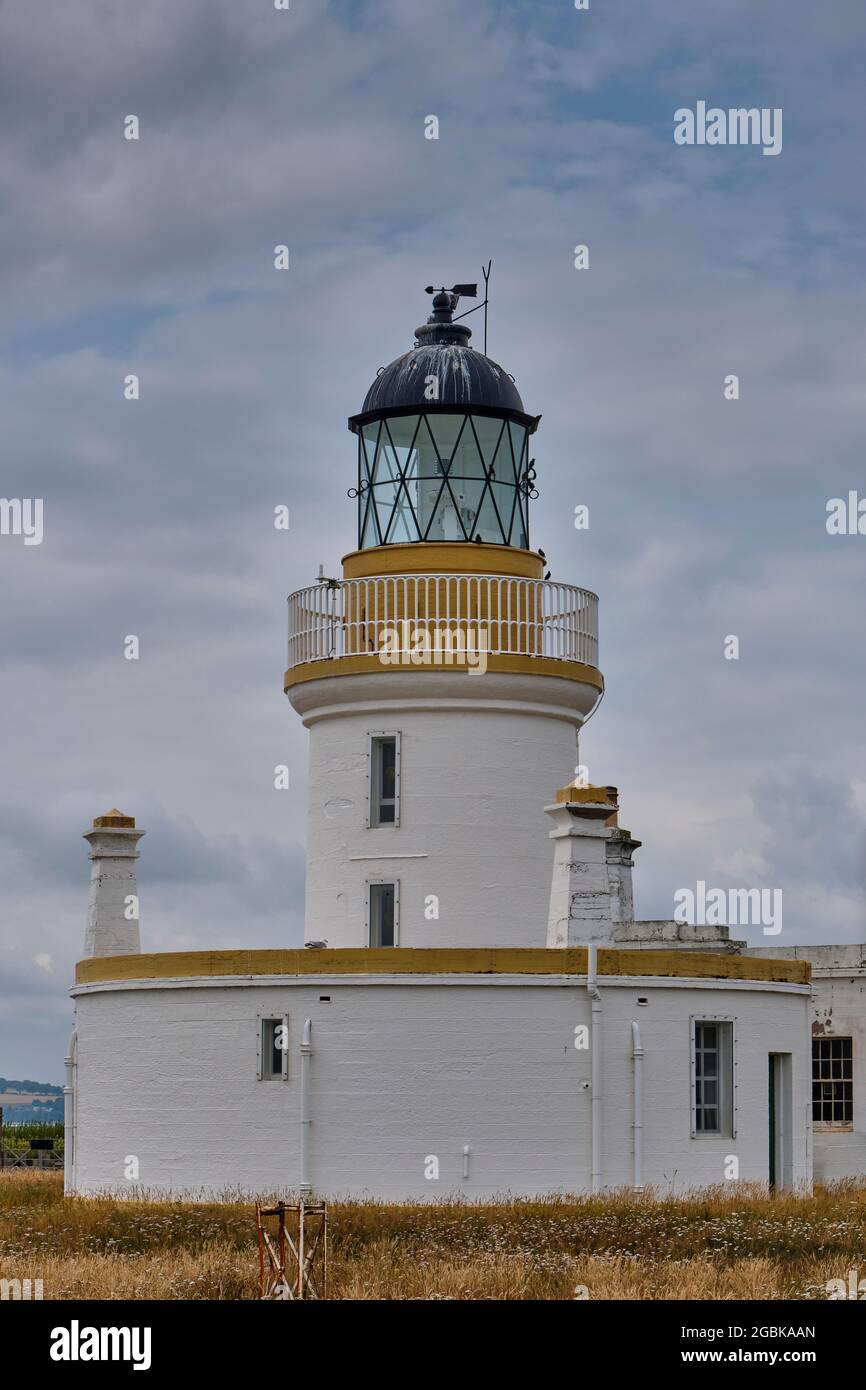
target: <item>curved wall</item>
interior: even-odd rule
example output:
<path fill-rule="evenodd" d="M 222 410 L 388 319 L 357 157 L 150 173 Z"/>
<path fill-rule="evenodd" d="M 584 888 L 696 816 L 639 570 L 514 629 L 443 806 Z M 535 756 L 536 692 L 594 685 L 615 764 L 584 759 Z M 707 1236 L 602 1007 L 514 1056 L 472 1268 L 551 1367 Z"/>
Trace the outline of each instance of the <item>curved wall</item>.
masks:
<path fill-rule="evenodd" d="M 590 1053 L 575 1047 L 575 1027 L 591 1023 L 585 977 L 499 975 L 325 975 L 134 980 L 77 986 L 76 1147 L 74 1185 L 80 1193 L 133 1189 L 123 1170 L 131 1155 L 139 1160 L 139 1187 L 151 1192 L 220 1193 L 290 1191 L 300 1182 L 300 1041 L 304 1018 L 312 1018 L 311 1105 L 311 1180 L 318 1195 L 430 1200 L 456 1194 L 470 1198 L 586 1191 L 590 1181 Z M 809 1094 L 808 985 L 734 979 L 681 979 L 603 976 L 602 1176 L 605 1187 L 630 1185 L 633 1175 L 633 1073 L 631 1020 L 639 1021 L 644 1052 L 644 1182 L 667 1192 L 723 1182 L 730 1155 L 738 1157 L 741 1180 L 766 1181 L 768 1173 L 767 1055 L 771 1052 L 791 1053 L 794 1097 Z M 715 1015 L 733 1018 L 735 1030 L 736 1138 L 691 1137 L 690 1020 Z M 257 1081 L 257 1046 L 261 1015 L 289 1016 L 288 1079 Z M 792 1179 L 809 1181 L 806 1106 L 795 1103 Z M 463 1177 L 463 1146 L 469 1145 L 469 1176 Z"/>
<path fill-rule="evenodd" d="M 371 879 L 399 882 L 399 945 L 408 946 L 545 945 L 553 856 L 545 807 L 574 775 L 577 758 L 577 729 L 599 695 L 596 688 L 563 678 L 519 674 L 424 671 L 361 675 L 311 681 L 291 689 L 291 698 L 310 730 L 305 938 L 335 947 L 367 946 L 367 896 Z M 370 737 L 375 733 L 400 733 L 400 826 L 368 827 Z"/>

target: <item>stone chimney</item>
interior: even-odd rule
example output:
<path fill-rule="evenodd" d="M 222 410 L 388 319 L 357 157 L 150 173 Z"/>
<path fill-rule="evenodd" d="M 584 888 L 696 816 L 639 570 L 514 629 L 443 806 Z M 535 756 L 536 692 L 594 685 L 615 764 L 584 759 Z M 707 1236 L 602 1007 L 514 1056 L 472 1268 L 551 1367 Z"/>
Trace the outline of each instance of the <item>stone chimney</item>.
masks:
<path fill-rule="evenodd" d="M 555 804 L 545 808 L 554 824 L 549 837 L 555 842 L 547 939 L 547 948 L 569 947 L 589 942 L 613 942 L 616 926 L 634 919 L 632 883 L 632 855 L 641 842 L 634 840 L 628 831 L 618 827 L 617 788 L 570 785 L 558 791 Z"/>
<path fill-rule="evenodd" d="M 87 927 L 84 946 L 84 956 L 105 956 L 138 953 L 140 949 L 139 918 L 135 863 L 138 857 L 137 845 L 144 832 L 135 829 L 135 820 L 115 809 L 93 820 L 93 828 L 83 836 L 90 843 L 91 877 Z"/>

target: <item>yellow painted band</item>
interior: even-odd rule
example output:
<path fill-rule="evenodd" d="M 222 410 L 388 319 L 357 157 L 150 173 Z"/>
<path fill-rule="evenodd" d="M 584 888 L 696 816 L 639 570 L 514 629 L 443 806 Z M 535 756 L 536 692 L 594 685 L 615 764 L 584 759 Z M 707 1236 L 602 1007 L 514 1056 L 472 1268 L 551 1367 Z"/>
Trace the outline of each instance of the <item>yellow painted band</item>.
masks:
<path fill-rule="evenodd" d="M 133 980 L 271 975 L 301 976 L 318 975 L 412 975 L 421 974 L 586 975 L 587 949 L 483 948 L 397 948 L 236 950 L 162 953 L 86 958 L 76 964 L 76 984 Z M 809 962 L 746 957 L 679 950 L 623 950 L 601 947 L 597 953 L 598 973 L 603 976 L 662 977 L 766 981 L 808 985 L 812 975 Z"/>
<path fill-rule="evenodd" d="M 451 671 L 456 673 L 468 670 L 466 664 L 416 666 L 410 662 L 400 665 L 384 665 L 376 654 L 330 658 L 302 664 L 287 671 L 284 676 L 284 690 L 308 681 L 346 675 L 417 672 L 426 671 L 434 672 Z M 533 656 L 488 654 L 486 660 L 487 671 L 538 676 L 554 676 L 590 685 L 601 691 L 604 687 L 604 678 L 598 668 L 582 663 Z"/>
<path fill-rule="evenodd" d="M 390 544 L 350 553 L 343 557 L 343 576 L 345 580 L 375 576 L 403 575 L 433 573 L 488 574 L 538 579 L 543 579 L 544 561 L 535 552 L 492 543 L 419 542 L 410 544 Z"/>

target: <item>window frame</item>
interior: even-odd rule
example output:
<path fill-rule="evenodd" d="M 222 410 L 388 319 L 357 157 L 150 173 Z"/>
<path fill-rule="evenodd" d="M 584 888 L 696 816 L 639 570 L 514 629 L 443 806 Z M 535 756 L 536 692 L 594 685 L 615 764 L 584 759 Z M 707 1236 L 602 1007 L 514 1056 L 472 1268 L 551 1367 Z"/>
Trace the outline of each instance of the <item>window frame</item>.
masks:
<path fill-rule="evenodd" d="M 812 1037 L 812 1127 L 814 1131 L 825 1133 L 854 1132 L 854 1034 L 842 1034 L 824 1034 Z M 850 1105 L 851 1120 L 837 1120 L 815 1119 L 815 1104 L 825 1104 L 823 1100 L 816 1102 L 814 1092 L 814 1086 L 823 1084 L 838 1085 L 848 1089 L 847 1096 L 844 1092 L 840 1103 L 844 1106 L 846 1102 Z M 838 1060 L 842 1063 L 849 1061 L 851 1073 L 849 1077 L 816 1076 L 816 1062 L 821 1060 L 817 1054 L 821 1044 L 834 1042 L 850 1044 L 850 1057 L 840 1056 Z M 832 1047 L 829 1056 L 826 1060 L 833 1064 Z M 830 1105 L 835 1103 L 831 1096 Z"/>
<path fill-rule="evenodd" d="M 401 732 L 396 730 L 376 730 L 368 732 L 367 755 L 367 775 L 366 822 L 367 828 L 380 829 L 396 829 L 400 827 L 401 798 Z M 382 821 L 378 818 L 380 805 L 376 783 L 379 778 L 379 755 L 377 750 L 385 740 L 395 740 L 395 774 L 394 819 L 390 821 Z"/>
<path fill-rule="evenodd" d="M 262 1010 L 257 1013 L 257 1081 L 287 1081 L 289 1077 L 290 1034 L 289 1029 L 290 1018 L 288 1013 L 280 1014 L 272 1010 Z M 281 1069 L 279 1073 L 270 1070 L 266 1065 L 265 1028 L 271 1023 L 284 1026 L 287 1045 L 281 1052 Z"/>
<path fill-rule="evenodd" d="M 735 1016 L 703 1014 L 690 1015 L 689 1024 L 690 1058 L 690 1130 L 692 1139 L 722 1140 L 735 1139 L 737 1135 L 737 1106 L 736 1101 L 737 1079 L 737 1054 L 736 1021 Z M 719 1115 L 719 1129 L 712 1131 L 698 1129 L 697 1082 L 697 1027 L 704 1024 L 718 1026 L 721 1031 L 719 1051 L 720 1064 L 718 1073 L 719 1089 L 718 1105 Z"/>
<path fill-rule="evenodd" d="M 378 876 L 367 878 L 365 898 L 366 906 L 366 938 L 367 946 L 374 949 L 395 949 L 399 944 L 400 898 L 400 883 L 399 879 Z M 373 918 L 372 913 L 373 887 L 383 885 L 392 887 L 394 891 L 394 938 L 392 946 L 373 946 L 372 939 L 372 932 Z"/>

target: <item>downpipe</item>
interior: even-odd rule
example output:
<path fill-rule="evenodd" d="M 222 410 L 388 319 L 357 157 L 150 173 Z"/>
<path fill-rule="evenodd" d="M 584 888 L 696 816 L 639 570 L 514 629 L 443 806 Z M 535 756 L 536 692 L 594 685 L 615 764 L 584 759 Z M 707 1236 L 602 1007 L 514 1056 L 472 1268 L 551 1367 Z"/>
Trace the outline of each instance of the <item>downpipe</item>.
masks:
<path fill-rule="evenodd" d="M 310 1173 L 310 1130 L 311 1126 L 310 1105 L 310 1068 L 312 1052 L 311 1032 L 312 1024 L 309 1018 L 304 1023 L 300 1047 L 301 1083 L 301 1114 L 300 1118 L 301 1142 L 301 1156 L 300 1193 L 302 1198 L 310 1196 L 312 1192 Z"/>
<path fill-rule="evenodd" d="M 633 1186 L 636 1192 L 644 1191 L 643 1178 L 643 1066 L 644 1050 L 642 1046 L 638 1022 L 632 1021 L 633 1095 Z"/>
<path fill-rule="evenodd" d="M 587 989 L 591 1002 L 591 1192 L 596 1193 L 602 1189 L 602 1136 L 601 1131 L 602 1109 L 602 1001 L 597 980 L 597 950 L 595 942 L 588 945 L 587 980 Z"/>
<path fill-rule="evenodd" d="M 64 1106 L 64 1195 L 71 1195 L 75 1189 L 75 1166 L 76 1094 L 77 1038 L 77 1029 L 73 1028 L 64 1060 L 65 1070 L 65 1078 L 63 1090 Z"/>

